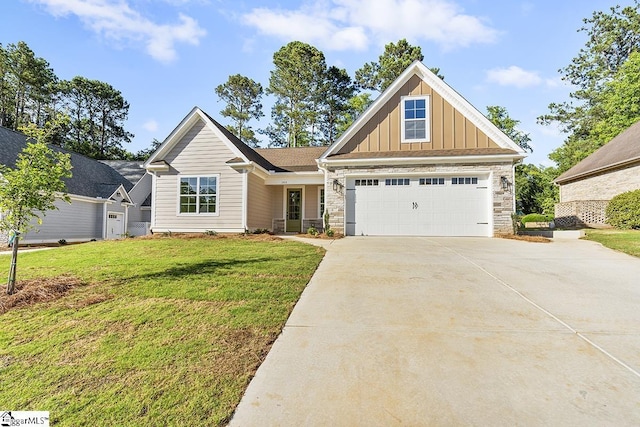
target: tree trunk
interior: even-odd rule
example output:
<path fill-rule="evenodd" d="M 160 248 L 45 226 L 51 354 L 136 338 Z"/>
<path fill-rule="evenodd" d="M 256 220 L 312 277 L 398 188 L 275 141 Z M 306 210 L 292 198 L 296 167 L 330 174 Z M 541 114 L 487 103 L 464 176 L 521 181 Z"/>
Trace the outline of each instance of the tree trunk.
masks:
<path fill-rule="evenodd" d="M 19 238 L 20 240 L 19 234 L 16 234 L 13 242 L 12 251 L 12 256 L 10 269 L 7 286 L 7 294 L 11 295 L 11 294 L 15 293 L 16 272 L 18 251 Z"/>

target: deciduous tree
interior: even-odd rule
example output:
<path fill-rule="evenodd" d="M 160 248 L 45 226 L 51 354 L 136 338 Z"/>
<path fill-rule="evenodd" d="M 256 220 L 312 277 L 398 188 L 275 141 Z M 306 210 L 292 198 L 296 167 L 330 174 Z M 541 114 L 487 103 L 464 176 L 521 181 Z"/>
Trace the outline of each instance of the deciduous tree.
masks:
<path fill-rule="evenodd" d="M 549 157 L 557 164 L 557 173 L 562 173 L 586 157 L 628 126 L 631 115 L 623 119 L 618 115 L 612 120 L 611 115 L 613 106 L 624 104 L 623 97 L 629 95 L 620 87 L 610 86 L 613 80 L 625 81 L 625 77 L 621 76 L 619 72 L 632 53 L 640 50 L 640 3 L 636 0 L 633 5 L 625 7 L 613 6 L 608 12 L 600 11 L 594 12 L 591 17 L 583 20 L 584 25 L 577 31 L 587 33 L 587 42 L 568 66 L 560 70 L 563 80 L 577 87 L 570 95 L 570 101 L 549 104 L 549 113 L 539 117 L 539 122 L 545 124 L 556 123 L 567 136 L 563 145 L 552 152 Z M 628 80 L 619 84 L 626 85 L 630 84 Z"/>
<path fill-rule="evenodd" d="M 529 143 L 532 141 L 529 134 L 522 131 L 517 128 L 520 122 L 510 117 L 506 108 L 499 106 L 487 106 L 487 116 L 489 120 L 501 130 L 513 141 L 526 151 L 533 152 L 533 150 Z"/>
<path fill-rule="evenodd" d="M 58 198 L 69 202 L 63 178 L 71 178 L 71 170 L 70 155 L 54 151 L 42 142 L 42 135 L 37 128 L 32 128 L 31 132 L 39 136 L 36 142 L 29 142 L 18 157 L 14 168 L 10 168 L 4 165 L 0 165 L 0 171 L 3 183 L 0 187 L 0 210 L 3 214 L 0 220 L 0 227 L 3 231 L 14 235 L 11 264 L 7 287 L 7 294 L 15 293 L 15 287 L 18 247 L 21 234 L 34 227 L 34 222 L 41 223 L 46 212 L 57 208 L 55 202 Z"/>

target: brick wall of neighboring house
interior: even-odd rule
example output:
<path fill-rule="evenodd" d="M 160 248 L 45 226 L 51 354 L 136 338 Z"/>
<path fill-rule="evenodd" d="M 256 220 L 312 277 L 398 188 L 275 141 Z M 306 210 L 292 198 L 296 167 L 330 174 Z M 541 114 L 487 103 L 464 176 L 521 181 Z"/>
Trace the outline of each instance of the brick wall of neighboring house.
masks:
<path fill-rule="evenodd" d="M 493 204 L 493 234 L 513 234 L 513 229 L 511 216 L 513 212 L 513 185 L 507 191 L 503 190 L 500 176 L 507 176 L 512 183 L 513 179 L 513 168 L 511 162 L 504 163 L 472 164 L 450 164 L 419 166 L 380 167 L 372 168 L 366 168 L 352 167 L 336 169 L 329 169 L 327 176 L 328 191 L 325 197 L 326 208 L 329 212 L 331 228 L 340 233 L 344 233 L 345 209 L 345 196 L 346 182 L 345 175 L 360 174 L 383 175 L 387 174 L 408 173 L 444 174 L 451 175 L 457 173 L 492 172 Z M 338 191 L 334 191 L 332 183 L 336 180 L 343 186 Z"/>
<path fill-rule="evenodd" d="M 599 200 L 609 200 L 618 194 L 629 191 L 640 189 L 640 165 L 636 165 L 586 178 L 581 180 L 560 185 L 560 202 Z"/>
<path fill-rule="evenodd" d="M 582 200 L 578 201 L 562 202 L 555 205 L 555 209 L 554 222 L 557 227 L 568 227 L 602 225 L 606 224 L 606 217 L 605 213 L 609 200 Z"/>

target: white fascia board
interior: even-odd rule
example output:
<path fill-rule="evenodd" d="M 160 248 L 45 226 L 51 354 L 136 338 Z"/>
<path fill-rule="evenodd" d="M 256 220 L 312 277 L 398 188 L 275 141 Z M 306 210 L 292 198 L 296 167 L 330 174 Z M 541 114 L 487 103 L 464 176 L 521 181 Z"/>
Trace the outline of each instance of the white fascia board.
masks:
<path fill-rule="evenodd" d="M 278 172 L 270 174 L 265 180 L 265 185 L 320 185 L 324 183 L 324 174 L 320 171 L 314 171 L 312 172 Z"/>
<path fill-rule="evenodd" d="M 640 161 L 640 157 L 636 157 L 634 158 L 628 159 L 618 162 L 602 167 L 590 170 L 579 174 L 573 175 L 568 178 L 558 179 L 557 177 L 553 182 L 559 185 L 573 181 L 580 180 L 588 177 L 594 175 L 611 170 L 625 166 L 631 165 Z"/>
<path fill-rule="evenodd" d="M 331 154 L 337 153 L 362 127 L 372 119 L 375 115 L 397 92 L 413 75 L 417 75 L 431 87 L 437 93 L 467 118 L 490 138 L 503 148 L 512 149 L 526 157 L 525 151 L 511 140 L 479 111 L 451 87 L 427 68 L 421 61 L 415 61 L 398 77 L 340 137 L 337 141 L 333 144 L 321 155 L 320 160 L 324 160 Z"/>
<path fill-rule="evenodd" d="M 247 170 L 248 172 L 252 172 L 264 179 L 265 179 L 272 173 L 265 169 L 261 166 L 252 161 L 249 161 L 241 163 L 228 163 L 227 165 L 233 169 L 238 170 Z"/>
<path fill-rule="evenodd" d="M 513 161 L 521 158 L 524 156 L 516 155 L 507 154 L 503 155 L 462 156 L 425 157 L 386 158 L 349 159 L 339 160 L 341 159 L 329 160 L 325 160 L 322 164 L 323 167 L 331 168 L 334 167 L 357 166 L 361 167 L 374 166 L 399 165 L 414 165 L 418 164 L 423 165 L 457 163 L 483 163 Z"/>
<path fill-rule="evenodd" d="M 70 200 L 74 200 L 87 202 L 94 203 L 104 203 L 105 199 L 87 196 L 78 195 L 72 194 L 67 194 L 70 199 Z M 60 198 L 62 197 L 62 193 L 56 193 L 56 197 Z"/>
<path fill-rule="evenodd" d="M 133 203 L 128 193 L 125 189 L 123 185 L 121 184 L 110 196 L 109 198 L 112 198 L 119 190 L 123 196 L 123 201 L 125 201 L 125 203 L 133 204 Z"/>

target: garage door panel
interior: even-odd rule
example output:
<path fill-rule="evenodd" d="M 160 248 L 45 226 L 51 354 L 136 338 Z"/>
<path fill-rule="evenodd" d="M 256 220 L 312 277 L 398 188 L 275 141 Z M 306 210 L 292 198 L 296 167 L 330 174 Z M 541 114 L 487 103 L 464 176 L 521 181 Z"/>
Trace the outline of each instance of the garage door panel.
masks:
<path fill-rule="evenodd" d="M 445 185 L 419 185 L 419 178 L 409 178 L 409 185 L 386 185 L 385 177 L 377 177 L 379 185 L 367 186 L 353 186 L 354 180 L 348 181 L 347 200 L 347 233 L 359 235 L 414 235 L 437 236 L 490 236 L 489 224 L 490 212 L 490 193 L 486 177 L 478 177 L 478 184 L 453 185 L 450 178 L 445 179 Z M 406 179 L 398 179 L 393 181 L 406 183 Z M 354 224 L 350 224 L 350 219 L 354 219 Z"/>

